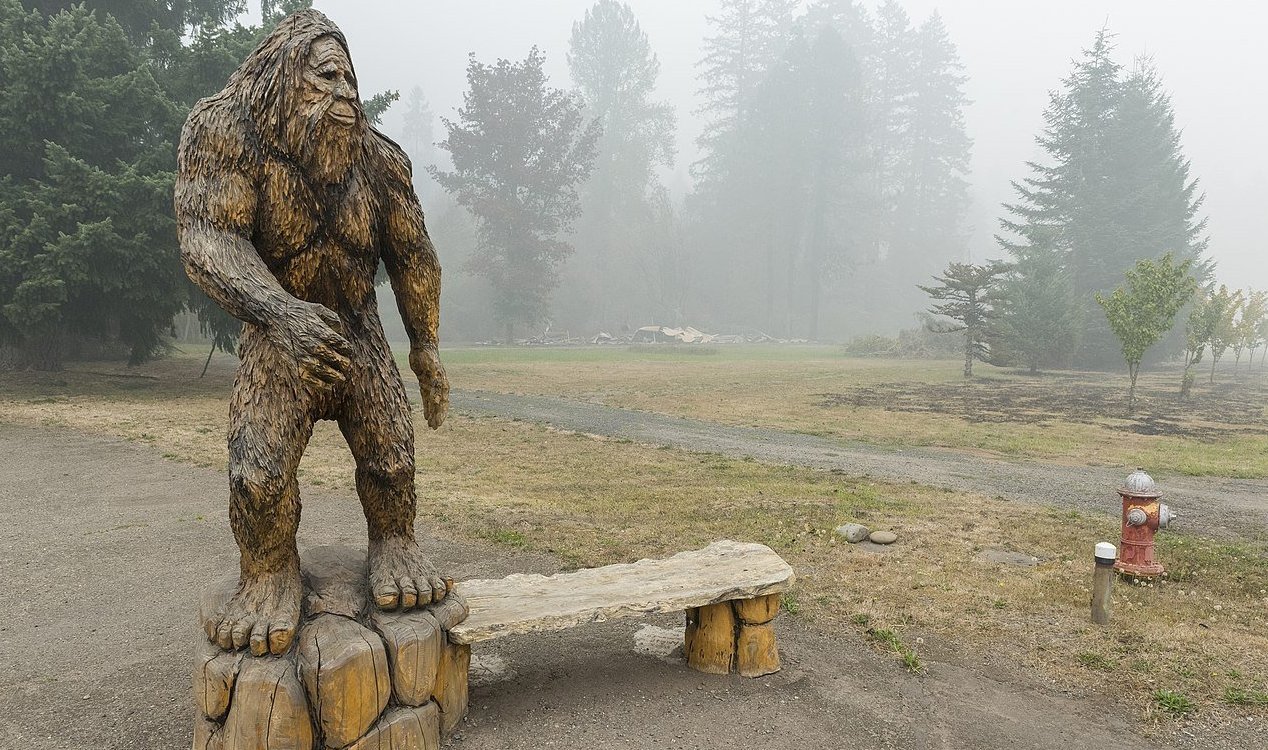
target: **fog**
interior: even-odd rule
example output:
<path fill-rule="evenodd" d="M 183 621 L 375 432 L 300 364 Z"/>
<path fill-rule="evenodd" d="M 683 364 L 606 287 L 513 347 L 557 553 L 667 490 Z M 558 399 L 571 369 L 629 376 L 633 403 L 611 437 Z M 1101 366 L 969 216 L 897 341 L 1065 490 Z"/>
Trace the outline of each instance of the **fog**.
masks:
<path fill-rule="evenodd" d="M 1268 162 L 1258 137 L 1264 125 L 1259 34 L 1268 24 L 1268 9 L 1257 3 L 1161 3 L 1149 0 L 1030 2 L 999 0 L 945 3 L 907 0 L 901 4 L 917 26 L 935 10 L 940 13 L 964 67 L 969 104 L 964 114 L 972 146 L 969 207 L 964 214 L 967 258 L 977 261 L 1005 255 L 995 242 L 1001 203 L 1015 199 L 1009 182 L 1027 176 L 1026 160 L 1043 159 L 1035 143 L 1049 95 L 1103 25 L 1115 35 L 1115 60 L 1129 69 L 1137 56 L 1150 55 L 1171 98 L 1184 153 L 1207 198 L 1199 215 L 1208 218 L 1206 256 L 1216 262 L 1215 280 L 1234 286 L 1268 288 L 1268 266 L 1263 257 L 1261 190 Z M 552 85 L 571 87 L 565 56 L 572 24 L 593 4 L 591 0 L 557 0 L 550 2 L 364 2 L 329 0 L 316 4 L 343 28 L 349 41 L 365 96 L 390 88 L 405 93 L 420 86 L 437 116 L 453 117 L 462 100 L 469 52 L 482 62 L 522 59 L 534 44 L 545 53 Z M 701 154 L 696 142 L 703 126 L 697 64 L 702 56 L 702 40 L 712 32 L 707 17 L 718 12 L 718 1 L 628 0 L 661 64 L 656 97 L 672 106 L 678 119 L 676 164 L 660 176 L 664 185 L 678 202 L 694 189 L 690 168 Z M 404 99 L 384 117 L 384 130 L 395 135 L 401 126 Z M 436 139 L 444 137 L 437 120 Z"/>

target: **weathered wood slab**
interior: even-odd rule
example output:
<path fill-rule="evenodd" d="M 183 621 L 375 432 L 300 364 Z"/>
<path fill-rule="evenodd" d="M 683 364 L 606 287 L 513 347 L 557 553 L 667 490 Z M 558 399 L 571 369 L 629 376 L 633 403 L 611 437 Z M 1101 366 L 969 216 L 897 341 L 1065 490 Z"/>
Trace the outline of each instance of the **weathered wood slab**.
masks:
<path fill-rule="evenodd" d="M 363 737 L 351 745 L 345 750 L 440 750 L 439 707 L 433 702 L 428 702 L 419 707 L 404 707 L 392 708 L 385 712 L 382 719 Z"/>
<path fill-rule="evenodd" d="M 406 612 L 371 612 L 370 623 L 382 637 L 386 645 L 391 669 L 393 695 L 399 703 L 408 706 L 421 706 L 430 700 L 438 669 L 445 637 L 435 617 L 430 612 L 414 610 Z"/>
<path fill-rule="evenodd" d="M 298 653 L 299 674 L 312 701 L 327 747 L 343 748 L 367 732 L 388 704 L 391 688 L 386 649 L 383 642 L 377 635 L 354 620 L 332 614 L 322 614 L 301 629 Z"/>
<path fill-rule="evenodd" d="M 298 679 L 293 654 L 282 657 L 254 657 L 243 660 L 235 685 L 231 705 L 221 733 L 224 750 L 313 750 L 314 735 L 305 692 Z"/>
<path fill-rule="evenodd" d="M 242 652 L 224 652 L 217 646 L 204 639 L 200 639 L 197 649 L 193 674 L 193 684 L 196 702 L 203 716 L 218 721 L 223 719 L 229 708 L 232 689 L 243 657 Z"/>
<path fill-rule="evenodd" d="M 514 634 L 557 631 L 581 624 L 648 614 L 680 611 L 736 599 L 746 599 L 780 593 L 790 587 L 795 577 L 792 568 L 766 545 L 722 540 L 700 550 L 680 553 L 669 558 L 608 566 L 549 576 L 518 574 L 497 580 L 479 579 L 457 584 L 470 607 L 471 615 L 449 632 L 455 643 L 472 644 Z"/>

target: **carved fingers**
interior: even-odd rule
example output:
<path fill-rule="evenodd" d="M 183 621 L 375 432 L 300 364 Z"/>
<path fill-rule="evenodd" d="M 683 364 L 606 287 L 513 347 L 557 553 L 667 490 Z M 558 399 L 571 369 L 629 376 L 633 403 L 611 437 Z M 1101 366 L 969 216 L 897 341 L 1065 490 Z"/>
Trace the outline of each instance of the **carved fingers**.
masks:
<path fill-rule="evenodd" d="M 336 385 L 346 379 L 351 367 L 352 347 L 341 334 L 342 322 L 336 313 L 323 305 L 296 300 L 288 308 L 278 327 L 293 353 L 300 368 L 301 376 L 310 383 L 322 386 Z"/>
<path fill-rule="evenodd" d="M 423 346 L 412 350 L 410 356 L 410 365 L 418 376 L 425 417 L 430 428 L 437 429 L 445 422 L 449 404 L 449 385 L 444 368 L 440 361 L 437 349 L 433 346 Z"/>

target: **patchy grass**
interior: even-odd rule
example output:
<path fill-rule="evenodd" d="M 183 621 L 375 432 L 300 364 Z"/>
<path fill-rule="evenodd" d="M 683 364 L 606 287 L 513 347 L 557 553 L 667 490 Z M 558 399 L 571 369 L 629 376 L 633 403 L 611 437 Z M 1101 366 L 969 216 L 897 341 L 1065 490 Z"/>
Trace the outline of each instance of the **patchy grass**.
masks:
<path fill-rule="evenodd" d="M 785 610 L 826 631 L 852 627 L 890 632 L 897 643 L 922 645 L 897 654 L 906 668 L 935 669 L 939 658 L 986 659 L 1039 674 L 1061 686 L 1102 691 L 1132 699 L 1144 715 L 1164 711 L 1155 694 L 1162 687 L 1192 702 L 1205 722 L 1231 716 L 1268 716 L 1268 706 L 1256 699 L 1268 683 L 1268 544 L 1218 541 L 1179 531 L 1160 537 L 1160 554 L 1175 576 L 1150 586 L 1115 585 L 1113 624 L 1102 629 L 1089 623 L 1092 543 L 1116 537 L 1115 517 L 1017 504 L 986 497 L 601 439 L 503 420 L 454 417 L 440 432 L 419 428 L 419 523 L 443 529 L 443 533 L 557 555 L 572 566 L 591 566 L 667 554 L 725 537 L 766 542 L 798 569 L 798 587 L 783 598 Z M 0 376 L 0 411 L 10 423 L 57 425 L 122 436 L 193 464 L 224 468 L 229 361 L 216 361 L 208 378 L 197 379 L 200 360 L 175 358 L 144 367 L 153 378 L 120 378 L 105 364 L 84 371 Z M 350 498 L 354 490 L 352 461 L 337 429 L 325 422 L 317 428 L 300 470 L 303 486 Z M 899 543 L 876 551 L 844 543 L 831 531 L 845 521 L 896 529 Z M 1032 569 L 985 565 L 974 558 L 989 546 L 1027 552 L 1042 561 Z"/>
<path fill-rule="evenodd" d="M 1193 700 L 1182 694 L 1171 690 L 1159 689 L 1154 691 L 1153 696 L 1156 706 L 1165 713 L 1175 717 L 1181 717 L 1197 711 L 1197 706 Z"/>
<path fill-rule="evenodd" d="M 902 640 L 893 630 L 885 629 L 869 628 L 866 632 L 868 636 L 881 645 L 897 654 L 904 667 L 910 672 L 916 674 L 923 673 L 925 670 L 917 653 Z"/>
<path fill-rule="evenodd" d="M 639 347 L 477 348 L 446 351 L 445 356 L 455 387 L 524 394 L 553 395 L 739 425 L 754 425 L 895 447 L 924 446 L 979 451 L 994 455 L 1084 464 L 1091 455 L 1101 465 L 1128 467 L 1143 465 L 1167 473 L 1254 478 L 1268 476 L 1268 381 L 1262 372 L 1219 373 L 1215 386 L 1199 383 L 1188 402 L 1178 397 L 1179 373 L 1145 373 L 1140 380 L 1138 414 L 1126 415 L 1127 376 L 1107 373 L 1060 373 L 1035 377 L 985 365 L 975 368 L 981 374 L 968 382 L 961 377 L 962 362 L 845 358 L 837 348 L 822 346 L 731 346 L 707 348 L 647 344 Z M 698 350 L 718 352 L 714 357 L 688 356 Z"/>

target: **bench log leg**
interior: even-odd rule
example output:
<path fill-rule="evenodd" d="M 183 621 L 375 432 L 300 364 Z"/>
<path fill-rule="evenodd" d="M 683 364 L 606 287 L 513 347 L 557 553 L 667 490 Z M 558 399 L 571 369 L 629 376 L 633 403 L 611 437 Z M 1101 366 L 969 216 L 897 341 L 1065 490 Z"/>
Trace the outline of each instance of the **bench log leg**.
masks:
<path fill-rule="evenodd" d="M 470 645 L 458 644 L 446 641 L 441 654 L 434 691 L 434 698 L 440 709 L 440 731 L 442 736 L 448 736 L 456 729 L 467 712 L 470 658 L 471 652 Z"/>
<path fill-rule="evenodd" d="M 684 645 L 688 664 L 695 670 L 712 674 L 729 674 L 734 662 L 736 642 L 735 635 L 737 621 L 730 601 L 688 610 Z"/>
<path fill-rule="evenodd" d="M 772 620 L 778 612 L 781 595 L 773 594 L 746 600 L 729 601 L 688 610 L 684 642 L 684 649 L 689 666 L 699 671 L 712 674 L 727 674 L 734 670 L 743 676 L 758 677 L 776 672 L 781 668 Z"/>
<path fill-rule="evenodd" d="M 740 675 L 748 677 L 759 677 L 779 671 L 781 667 L 772 621 L 778 613 L 781 598 L 779 593 L 747 600 L 738 600 L 734 602 L 739 624 L 736 654 L 736 670 Z"/>

